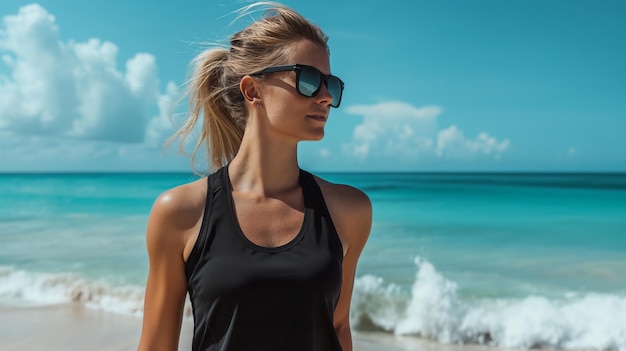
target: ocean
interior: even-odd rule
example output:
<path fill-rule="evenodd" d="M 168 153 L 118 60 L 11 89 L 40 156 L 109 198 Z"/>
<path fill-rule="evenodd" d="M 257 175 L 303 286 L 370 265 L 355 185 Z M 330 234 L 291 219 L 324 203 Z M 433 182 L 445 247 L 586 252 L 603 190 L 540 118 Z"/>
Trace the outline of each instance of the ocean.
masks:
<path fill-rule="evenodd" d="M 318 173 L 329 181 L 349 184 L 366 192 L 373 202 L 374 220 L 370 238 L 359 262 L 351 312 L 352 328 L 358 332 L 430 339 L 440 343 L 483 344 L 506 348 L 610 349 L 626 351 L 626 174 L 456 173 Z M 155 174 L 0 174 L 0 306 L 45 306 L 73 302 L 112 313 L 142 316 L 144 286 L 148 267 L 145 245 L 145 226 L 152 203 L 159 194 L 169 188 L 196 179 L 192 174 L 163 173 Z"/>

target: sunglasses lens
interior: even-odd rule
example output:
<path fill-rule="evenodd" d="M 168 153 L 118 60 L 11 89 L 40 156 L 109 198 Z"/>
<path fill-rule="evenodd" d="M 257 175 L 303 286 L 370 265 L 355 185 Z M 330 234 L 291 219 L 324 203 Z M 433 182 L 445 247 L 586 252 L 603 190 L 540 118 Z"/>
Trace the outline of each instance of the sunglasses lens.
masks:
<path fill-rule="evenodd" d="M 332 101 L 331 106 L 336 107 L 338 107 L 340 103 L 342 94 L 342 86 L 341 81 L 336 77 L 332 76 L 328 78 L 327 87 L 328 91 L 332 97 Z"/>
<path fill-rule="evenodd" d="M 298 73 L 298 80 L 297 85 L 299 93 L 308 97 L 313 97 L 317 95 L 325 78 L 325 76 L 318 70 L 312 67 L 304 66 L 299 66 L 301 67 Z M 334 76 L 327 76 L 327 89 L 332 98 L 331 107 L 338 107 L 340 103 L 343 89 L 343 85 L 340 79 Z"/>
<path fill-rule="evenodd" d="M 322 82 L 322 78 L 319 72 L 313 69 L 305 67 L 301 69 L 298 84 L 299 92 L 305 96 L 309 97 L 313 97 L 318 91 L 320 87 Z"/>

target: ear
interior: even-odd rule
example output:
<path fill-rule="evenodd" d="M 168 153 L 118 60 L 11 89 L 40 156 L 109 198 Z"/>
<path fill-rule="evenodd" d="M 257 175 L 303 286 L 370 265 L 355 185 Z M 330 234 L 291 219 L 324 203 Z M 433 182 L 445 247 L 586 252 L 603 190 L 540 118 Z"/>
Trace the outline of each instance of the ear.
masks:
<path fill-rule="evenodd" d="M 250 76 L 246 75 L 241 79 L 240 84 L 240 90 L 243 97 L 246 102 L 252 104 L 258 103 L 260 101 L 260 97 L 259 82 L 254 79 Z"/>

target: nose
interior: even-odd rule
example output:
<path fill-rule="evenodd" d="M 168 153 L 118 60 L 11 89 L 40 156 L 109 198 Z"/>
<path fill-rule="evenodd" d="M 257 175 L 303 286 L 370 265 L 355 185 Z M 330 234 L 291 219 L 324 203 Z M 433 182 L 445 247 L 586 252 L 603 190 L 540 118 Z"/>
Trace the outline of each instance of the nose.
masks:
<path fill-rule="evenodd" d="M 328 90 L 327 85 L 328 84 L 326 80 L 324 80 L 321 85 L 320 89 L 315 97 L 317 103 L 322 104 L 329 106 L 331 105 L 333 98 L 331 94 L 330 94 Z"/>

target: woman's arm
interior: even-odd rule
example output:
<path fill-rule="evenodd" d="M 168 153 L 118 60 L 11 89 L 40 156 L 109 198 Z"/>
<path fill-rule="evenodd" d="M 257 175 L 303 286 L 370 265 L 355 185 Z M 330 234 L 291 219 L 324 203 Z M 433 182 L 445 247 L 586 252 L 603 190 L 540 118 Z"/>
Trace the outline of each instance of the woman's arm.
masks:
<path fill-rule="evenodd" d="M 184 253 L 189 241 L 193 236 L 193 232 L 201 219 L 203 207 L 196 203 L 187 196 L 190 184 L 167 191 L 156 200 L 148 221 L 146 238 L 149 261 L 150 265 L 146 287 L 142 333 L 138 348 L 139 351 L 145 351 L 166 350 L 171 351 L 178 350 L 178 346 L 187 286 L 187 282 L 184 264 Z"/>
<path fill-rule="evenodd" d="M 334 316 L 335 329 L 343 351 L 353 351 L 349 315 L 350 317 L 350 308 L 357 263 L 361 253 L 369 236 L 372 222 L 372 207 L 369 198 L 362 192 L 352 187 L 327 183 L 328 185 L 322 187 L 325 199 L 344 249 L 342 283 L 341 292 Z"/>

